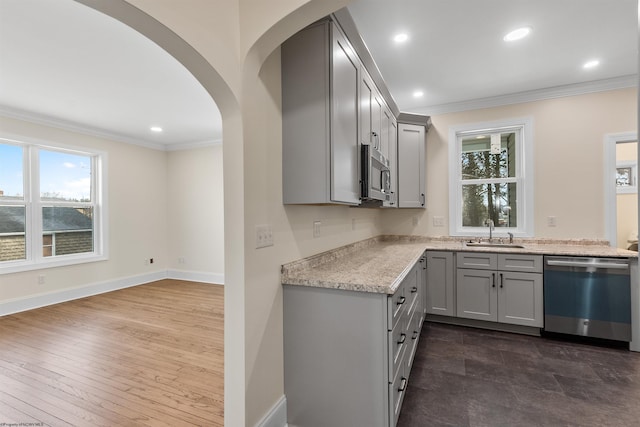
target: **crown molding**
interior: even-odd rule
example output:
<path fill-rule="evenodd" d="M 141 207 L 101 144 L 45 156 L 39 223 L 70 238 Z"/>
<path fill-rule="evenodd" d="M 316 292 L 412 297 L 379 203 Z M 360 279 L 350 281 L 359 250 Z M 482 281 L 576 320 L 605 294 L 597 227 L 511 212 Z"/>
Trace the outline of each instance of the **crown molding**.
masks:
<path fill-rule="evenodd" d="M 441 114 L 451 113 L 502 106 L 507 105 L 537 101 L 585 94 L 606 91 L 629 88 L 638 86 L 638 74 L 624 76 L 581 83 L 571 84 L 535 90 L 527 91 L 504 95 L 443 104 L 430 106 L 419 107 L 412 109 L 412 112 L 431 116 Z"/>
<path fill-rule="evenodd" d="M 129 137 L 115 132 L 106 131 L 102 129 L 82 124 L 28 111 L 15 108 L 4 105 L 0 105 L 0 116 L 46 126 L 57 128 L 63 130 L 118 142 L 140 146 L 151 149 L 163 151 L 175 151 L 191 149 L 221 144 L 223 140 L 208 140 L 182 143 L 166 144 Z"/>

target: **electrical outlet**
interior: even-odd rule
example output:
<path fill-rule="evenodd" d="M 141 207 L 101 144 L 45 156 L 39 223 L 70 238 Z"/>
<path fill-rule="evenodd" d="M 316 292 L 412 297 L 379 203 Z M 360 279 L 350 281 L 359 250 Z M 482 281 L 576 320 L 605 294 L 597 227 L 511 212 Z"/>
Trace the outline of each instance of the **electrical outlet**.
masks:
<path fill-rule="evenodd" d="M 547 219 L 547 225 L 550 227 L 556 227 L 557 225 L 557 220 L 556 216 L 548 216 Z"/>
<path fill-rule="evenodd" d="M 433 226 L 436 227 L 444 227 L 444 217 L 440 216 L 434 216 L 433 219 Z"/>
<path fill-rule="evenodd" d="M 273 231 L 271 225 L 258 225 L 254 228 L 256 228 L 256 249 L 261 248 L 272 246 L 274 245 L 273 240 Z"/>
<path fill-rule="evenodd" d="M 351 223 L 351 228 L 352 230 L 356 230 L 356 219 L 354 218 L 352 218 Z"/>
<path fill-rule="evenodd" d="M 412 217 L 412 222 L 413 226 L 417 226 L 419 223 L 419 218 L 417 216 L 413 216 L 415 217 Z"/>
<path fill-rule="evenodd" d="M 314 221 L 313 226 L 313 237 L 316 238 L 320 237 L 321 235 L 321 221 Z"/>
<path fill-rule="evenodd" d="M 178 264 L 185 264 L 186 262 L 186 261 L 185 257 L 178 257 Z"/>
<path fill-rule="evenodd" d="M 37 280 L 38 284 L 41 285 L 45 284 L 46 283 L 46 279 L 45 275 L 38 275 Z"/>

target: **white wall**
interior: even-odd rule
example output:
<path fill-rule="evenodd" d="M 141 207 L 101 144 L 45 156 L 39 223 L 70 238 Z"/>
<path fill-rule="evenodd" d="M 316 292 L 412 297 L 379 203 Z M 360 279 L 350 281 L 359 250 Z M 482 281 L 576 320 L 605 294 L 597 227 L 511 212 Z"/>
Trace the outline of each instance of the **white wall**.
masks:
<path fill-rule="evenodd" d="M 224 218 L 222 152 L 222 144 L 202 148 L 168 152 L 167 186 L 168 238 L 168 268 L 172 270 L 209 278 L 219 284 L 224 277 Z"/>
<path fill-rule="evenodd" d="M 499 107 L 432 116 L 433 126 L 427 134 L 426 210 L 388 211 L 383 212 L 383 229 L 385 233 L 408 233 L 435 236 L 447 235 L 449 227 L 448 220 L 449 193 L 448 182 L 448 134 L 450 126 L 511 118 L 532 117 L 534 124 L 534 215 L 535 237 L 561 238 L 605 238 L 603 171 L 603 137 L 607 134 L 636 130 L 637 90 L 633 88 L 546 100 Z M 445 220 L 444 227 L 433 227 L 433 216 L 442 216 Z M 557 226 L 551 227 L 547 225 L 547 216 L 556 216 Z M 419 224 L 413 227 L 413 217 L 417 217 Z"/>
<path fill-rule="evenodd" d="M 107 152 L 107 187 L 109 223 L 108 228 L 109 260 L 71 266 L 0 275 L 0 303 L 68 289 L 81 288 L 91 284 L 139 276 L 143 279 L 151 273 L 166 270 L 167 262 L 167 157 L 165 152 L 117 142 L 17 120 L 0 117 L 0 133 L 39 139 L 56 143 L 99 150 Z M 38 286 L 37 275 L 45 275 L 46 283 Z M 154 264 L 146 265 L 143 260 L 154 257 Z"/>

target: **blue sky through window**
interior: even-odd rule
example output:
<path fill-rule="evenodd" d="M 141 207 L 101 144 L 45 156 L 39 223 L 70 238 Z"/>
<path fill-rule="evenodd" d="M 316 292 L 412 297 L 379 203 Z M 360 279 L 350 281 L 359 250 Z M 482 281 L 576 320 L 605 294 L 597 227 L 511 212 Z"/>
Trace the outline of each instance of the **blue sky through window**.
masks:
<path fill-rule="evenodd" d="M 23 197 L 23 148 L 19 146 L 3 144 L 0 144 L 0 189 L 5 197 Z"/>
<path fill-rule="evenodd" d="M 41 197 L 48 199 L 76 201 L 89 201 L 91 197 L 91 157 L 87 156 L 47 150 L 40 150 L 40 187 Z M 0 191 L 3 191 L 5 197 L 23 197 L 23 147 L 15 145 L 0 144 Z"/>

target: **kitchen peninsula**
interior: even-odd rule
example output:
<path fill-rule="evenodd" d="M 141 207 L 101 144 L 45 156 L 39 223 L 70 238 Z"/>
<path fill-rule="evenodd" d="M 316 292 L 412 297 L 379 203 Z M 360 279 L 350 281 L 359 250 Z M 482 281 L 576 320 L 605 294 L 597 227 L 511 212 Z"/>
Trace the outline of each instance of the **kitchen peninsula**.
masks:
<path fill-rule="evenodd" d="M 474 247 L 461 238 L 431 238 L 419 236 L 378 236 L 283 265 L 281 279 L 284 289 L 284 321 L 285 389 L 288 401 L 288 418 L 293 425 L 352 425 L 395 426 L 401 407 L 422 325 L 429 312 L 429 287 L 438 285 L 427 272 L 438 267 L 427 263 L 430 254 L 449 254 L 453 266 L 454 255 L 458 255 L 458 268 L 467 260 L 474 262 L 489 257 L 502 261 L 502 270 L 489 273 L 495 289 L 498 276 L 503 289 L 503 277 L 513 270 L 520 285 L 530 283 L 524 279 L 534 276 L 539 296 L 515 305 L 526 313 L 529 307 L 535 308 L 532 323 L 525 315 L 507 317 L 506 324 L 495 322 L 480 322 L 471 325 L 528 333 L 539 333 L 542 323 L 542 260 L 544 256 L 593 257 L 628 260 L 631 272 L 632 350 L 638 350 L 638 322 L 637 253 L 608 246 L 607 242 L 596 240 L 517 239 L 517 246 L 497 243 Z M 511 285 L 505 278 L 504 291 Z M 514 296 L 528 295 L 529 287 L 525 292 Z M 445 318 L 456 320 L 456 315 Z"/>

